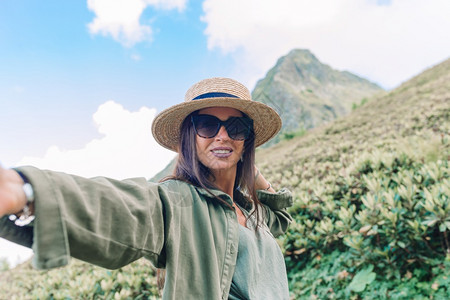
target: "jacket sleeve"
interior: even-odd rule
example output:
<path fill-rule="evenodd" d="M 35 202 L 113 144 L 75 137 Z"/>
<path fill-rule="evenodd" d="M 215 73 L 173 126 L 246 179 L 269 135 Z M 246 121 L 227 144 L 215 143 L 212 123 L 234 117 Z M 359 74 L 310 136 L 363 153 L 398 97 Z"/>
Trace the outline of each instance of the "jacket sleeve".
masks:
<path fill-rule="evenodd" d="M 272 193 L 261 190 L 257 190 L 257 195 L 259 200 L 264 206 L 266 223 L 270 230 L 272 234 L 276 237 L 286 232 L 287 229 L 292 220 L 292 218 L 289 214 L 286 209 L 292 205 L 292 195 L 290 191 L 286 189 L 282 189 L 276 193 Z"/>
<path fill-rule="evenodd" d="M 89 179 L 58 172 L 40 170 L 32 167 L 23 167 L 19 168 L 32 184 L 35 195 L 35 219 L 32 224 L 33 230 L 26 227 L 14 229 L 10 223 L 2 218 L 1 223 L 7 223 L 6 230 L 0 232 L 6 238 L 25 245 L 31 241 L 34 252 L 33 265 L 39 269 L 59 267 L 67 264 L 71 256 L 93 264 L 112 269 L 121 267 L 144 256 L 153 262 L 157 262 L 164 243 L 164 212 L 158 184 L 147 182 L 145 178 L 138 178 L 119 181 L 101 177 Z"/>

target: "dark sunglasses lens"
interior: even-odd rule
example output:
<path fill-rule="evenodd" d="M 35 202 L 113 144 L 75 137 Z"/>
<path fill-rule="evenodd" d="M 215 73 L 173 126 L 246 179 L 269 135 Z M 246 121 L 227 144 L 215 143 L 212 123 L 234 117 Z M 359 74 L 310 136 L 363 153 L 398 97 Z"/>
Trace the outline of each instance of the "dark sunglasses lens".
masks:
<path fill-rule="evenodd" d="M 227 132 L 230 138 L 234 139 L 235 140 L 244 140 L 248 137 L 250 130 L 250 128 L 248 122 L 246 122 L 244 118 L 235 117 L 231 117 L 227 122 L 228 123 L 226 127 Z"/>
<path fill-rule="evenodd" d="M 204 138 L 211 138 L 215 136 L 219 130 L 220 126 L 220 120 L 217 118 L 212 116 L 206 115 L 198 115 L 193 117 L 193 121 L 195 129 L 198 135 Z"/>
<path fill-rule="evenodd" d="M 194 128 L 198 136 L 205 138 L 211 138 L 217 135 L 219 131 L 221 126 L 224 125 L 227 132 L 230 138 L 234 140 L 243 140 L 247 139 L 250 133 L 252 125 L 252 120 L 248 118 L 244 117 L 230 117 L 227 121 L 222 121 L 215 116 L 207 115 L 197 115 L 192 117 L 192 121 L 194 125 Z"/>

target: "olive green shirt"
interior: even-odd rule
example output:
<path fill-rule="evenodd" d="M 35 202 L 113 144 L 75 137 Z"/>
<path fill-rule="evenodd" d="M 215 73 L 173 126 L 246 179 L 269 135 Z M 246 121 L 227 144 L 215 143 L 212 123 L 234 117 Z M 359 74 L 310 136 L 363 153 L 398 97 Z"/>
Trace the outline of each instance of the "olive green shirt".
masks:
<path fill-rule="evenodd" d="M 30 167 L 17 168 L 28 178 L 35 192 L 35 219 L 30 226 L 18 227 L 6 217 L 0 218 L 0 236 L 20 244 L 33 248 L 35 254 L 33 260 L 34 267 L 41 269 L 58 267 L 68 264 L 70 256 L 110 269 L 122 267 L 142 257 L 149 259 L 156 267 L 166 268 L 166 276 L 163 299 L 227 299 L 235 267 L 239 240 L 238 222 L 235 211 L 227 205 L 221 204 L 205 190 L 181 181 L 171 180 L 161 183 L 148 182 L 145 178 L 136 178 L 119 181 L 102 177 L 88 179 L 59 172 L 45 171 Z M 258 198 L 263 203 L 265 222 L 274 236 L 282 234 L 287 228 L 291 219 L 285 208 L 292 204 L 292 197 L 289 191 L 282 190 L 275 194 L 258 191 Z M 232 205 L 232 198 L 219 190 L 212 190 L 214 194 Z M 239 193 L 233 197 L 240 197 L 244 196 Z"/>

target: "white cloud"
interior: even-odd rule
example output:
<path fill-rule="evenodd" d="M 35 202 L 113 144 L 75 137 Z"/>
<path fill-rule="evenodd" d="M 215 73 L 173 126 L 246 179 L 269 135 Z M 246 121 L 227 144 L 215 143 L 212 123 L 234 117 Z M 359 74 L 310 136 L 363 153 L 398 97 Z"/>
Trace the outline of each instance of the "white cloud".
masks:
<path fill-rule="evenodd" d="M 87 0 L 88 8 L 97 15 L 92 22 L 88 24 L 89 31 L 93 34 L 101 34 L 105 36 L 112 36 L 113 39 L 119 42 L 126 47 L 130 47 L 139 42 L 152 40 L 152 28 L 148 25 L 141 24 L 141 16 L 146 7 L 151 6 L 156 9 L 165 10 L 171 10 L 176 9 L 180 11 L 184 10 L 187 0 Z"/>
<path fill-rule="evenodd" d="M 130 112 L 121 105 L 112 101 L 108 101 L 100 106 L 93 116 L 94 120 L 98 127 L 98 131 L 105 137 L 93 140 L 86 144 L 84 148 L 73 150 L 64 150 L 57 146 L 51 146 L 43 157 L 25 157 L 17 165 L 32 165 L 40 168 L 61 171 L 86 177 L 103 176 L 119 179 L 134 177 L 151 177 L 164 168 L 176 154 L 158 145 L 151 135 L 151 123 L 156 114 L 156 110 L 143 107 L 136 112 Z"/>
<path fill-rule="evenodd" d="M 450 19 L 447 15 L 450 11 L 450 0 L 395 0 L 389 1 L 365 0 L 344 0 L 340 1 L 330 0 L 275 0 L 205 0 L 203 21 L 207 23 L 205 33 L 208 38 L 208 48 L 219 49 L 226 53 L 230 53 L 235 57 L 237 66 L 236 73 L 247 78 L 248 84 L 253 84 L 271 67 L 275 64 L 277 58 L 286 54 L 294 48 L 309 48 L 319 59 L 335 68 L 348 70 L 380 83 L 384 86 L 390 88 L 418 73 L 425 68 L 450 57 Z"/>

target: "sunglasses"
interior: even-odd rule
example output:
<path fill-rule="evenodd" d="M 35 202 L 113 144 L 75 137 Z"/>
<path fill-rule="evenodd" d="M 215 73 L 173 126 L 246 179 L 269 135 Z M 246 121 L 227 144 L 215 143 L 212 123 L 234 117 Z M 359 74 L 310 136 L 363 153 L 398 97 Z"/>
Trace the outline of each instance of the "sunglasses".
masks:
<path fill-rule="evenodd" d="M 203 138 L 212 138 L 216 136 L 222 126 L 224 126 L 227 132 L 229 137 L 234 140 L 239 140 L 239 141 L 247 139 L 250 135 L 252 131 L 253 127 L 253 120 L 247 117 L 230 117 L 225 122 L 212 115 L 201 114 L 191 116 L 191 120 L 195 131 L 197 135 Z"/>

